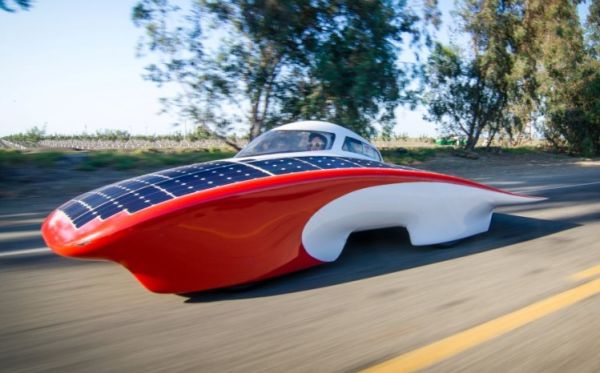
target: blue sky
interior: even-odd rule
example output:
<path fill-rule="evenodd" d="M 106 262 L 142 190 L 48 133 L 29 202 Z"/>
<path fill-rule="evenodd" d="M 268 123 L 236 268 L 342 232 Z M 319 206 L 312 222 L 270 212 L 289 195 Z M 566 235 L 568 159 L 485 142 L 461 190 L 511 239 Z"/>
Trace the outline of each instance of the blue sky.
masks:
<path fill-rule="evenodd" d="M 175 117 L 157 114 L 161 108 L 158 99 L 162 93 L 153 83 L 144 81 L 141 76 L 148 61 L 136 58 L 135 49 L 141 30 L 134 27 L 130 19 L 130 13 L 135 1 L 79 1 L 57 0 L 51 1 L 37 0 L 30 10 L 13 13 L 0 12 L 0 136 L 24 131 L 35 126 L 45 126 L 48 133 L 72 134 L 107 129 L 121 129 L 137 134 L 162 134 L 183 131 L 183 127 L 173 127 Z M 395 133 L 405 133 L 411 136 L 435 135 L 435 124 L 423 121 L 421 112 L 414 112 L 402 108 L 397 111 L 398 123 Z M 442 8 L 446 13 L 452 1 L 440 1 Z"/>

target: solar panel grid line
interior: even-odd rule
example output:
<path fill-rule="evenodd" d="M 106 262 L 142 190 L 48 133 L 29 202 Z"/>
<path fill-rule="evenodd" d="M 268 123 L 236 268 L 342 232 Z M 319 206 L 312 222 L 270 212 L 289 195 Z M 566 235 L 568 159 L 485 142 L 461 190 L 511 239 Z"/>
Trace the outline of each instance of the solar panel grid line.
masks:
<path fill-rule="evenodd" d="M 303 160 L 299 157 L 295 157 L 297 158 L 292 158 L 298 161 L 308 165 L 311 166 L 318 168 L 316 169 L 321 169 L 321 168 L 317 166 Z"/>
<path fill-rule="evenodd" d="M 153 185 L 151 186 L 157 189 L 174 198 L 176 197 L 175 195 L 166 190 L 162 188 L 157 185 Z"/>
<path fill-rule="evenodd" d="M 120 196 L 114 198 L 104 193 L 99 194 L 94 191 L 89 194 L 90 195 L 94 194 L 102 196 L 107 199 L 99 204 L 93 205 L 87 205 L 89 210 L 98 209 L 102 212 L 105 209 L 99 209 L 105 204 L 109 205 L 117 198 L 121 199 L 123 196 L 127 195 L 136 190 L 148 185 L 154 185 L 144 180 L 134 179 L 129 179 L 112 185 L 110 186 L 128 192 Z M 187 170 L 194 169 L 196 174 L 208 170 L 215 169 L 215 167 L 211 168 L 202 167 L 198 168 L 197 164 L 191 167 L 187 167 L 176 170 L 180 175 L 178 178 L 185 179 L 195 175 L 188 173 Z M 180 193 L 180 191 L 173 193 L 157 185 L 157 188 L 169 196 L 174 197 L 190 193 Z M 161 185 L 174 179 L 164 175 L 153 175 L 165 180 L 159 184 Z M 126 185 L 130 185 L 133 183 L 139 183 L 142 185 L 135 189 L 125 186 Z M 218 168 L 223 168 L 229 164 L 218 163 Z M 72 218 L 76 219 L 88 212 L 84 211 L 78 215 Z M 188 187 L 186 192 L 193 192 L 195 188 L 191 187 Z"/>
<path fill-rule="evenodd" d="M 255 161 L 249 162 L 248 164 L 268 172 L 271 174 L 277 175 L 301 172 L 316 170 L 319 169 L 309 164 L 302 163 L 292 158 L 285 158 L 281 159 L 274 159 Z M 311 168 L 307 169 L 307 166 Z"/>
<path fill-rule="evenodd" d="M 127 193 L 116 196 L 113 198 L 107 195 L 111 199 L 104 204 L 95 208 L 96 212 L 93 217 L 89 213 L 83 212 L 78 216 L 71 220 L 75 222 L 76 228 L 98 216 L 103 220 L 121 211 L 115 208 L 115 204 L 119 208 L 123 209 L 131 213 L 138 211 L 142 209 L 165 201 L 174 198 L 169 195 L 170 192 L 163 188 L 162 192 L 158 187 L 158 192 L 162 193 L 162 197 L 156 193 L 145 196 L 151 199 L 152 204 L 145 200 L 146 206 L 138 204 L 132 206 L 130 201 L 124 201 L 123 198 L 135 191 L 118 184 L 109 187 L 117 187 L 119 191 L 131 190 Z M 192 167 L 197 171 L 192 173 L 181 172 L 181 175 L 177 178 L 188 178 L 210 171 L 217 171 L 232 164 L 228 163 L 225 164 L 221 163 L 218 167 L 208 168 L 200 167 Z M 248 179 L 241 179 L 228 177 L 229 181 L 234 182 L 243 181 Z M 163 177 L 165 180 L 158 184 L 162 184 L 174 180 L 173 178 Z M 118 199 L 122 203 L 128 203 L 127 207 L 113 202 Z M 255 175 L 245 174 L 246 177 L 253 176 L 263 176 L 265 172 L 259 172 L 263 175 Z M 209 181 L 207 187 L 213 187 L 214 181 Z M 131 178 L 120 183 L 119 184 L 131 182 Z M 195 192 L 197 188 L 193 188 L 190 193 Z M 217 183 L 215 186 L 223 183 Z M 155 187 L 152 183 L 150 186 Z M 180 193 L 183 195 L 188 193 Z"/>
<path fill-rule="evenodd" d="M 196 164 L 162 171 L 118 182 L 83 195 L 60 207 L 77 228 L 98 217 L 104 220 L 122 211 L 132 214 L 149 207 L 189 194 L 216 187 L 263 177 L 284 174 L 306 172 L 323 169 L 338 169 L 360 167 L 393 167 L 379 162 L 328 156 L 310 156 L 306 157 L 280 158 L 258 161 L 233 161 L 216 162 L 209 164 Z"/>
<path fill-rule="evenodd" d="M 236 162 L 229 163 L 221 163 L 220 166 L 211 168 L 199 168 L 195 165 L 196 172 L 188 173 L 184 173 L 176 179 L 172 179 L 171 181 L 157 184 L 160 186 L 165 185 L 165 183 L 170 183 L 171 188 L 163 188 L 178 196 L 187 194 L 215 186 L 223 183 L 217 181 L 216 184 L 214 180 L 208 180 L 210 175 L 204 175 L 204 178 L 199 178 L 200 175 L 205 174 L 216 174 L 226 168 L 230 170 L 235 170 L 235 166 L 231 163 L 236 163 L 237 167 L 241 165 Z M 232 182 L 242 181 L 247 179 L 240 180 L 232 177 L 226 177 L 226 181 L 225 184 Z M 198 181 L 206 181 L 206 186 L 198 185 Z M 221 173 L 215 176 L 223 177 L 225 175 Z M 247 177 L 254 176 L 250 174 L 246 173 L 245 176 Z M 237 173 L 241 173 L 241 170 L 237 169 Z M 254 175 L 255 176 L 264 176 L 262 175 Z M 242 164 L 243 167 L 247 166 Z M 174 187 L 176 189 L 170 189 Z"/>
<path fill-rule="evenodd" d="M 95 192 L 91 192 L 83 198 L 81 200 L 89 205 L 92 209 L 110 199 L 102 195 Z"/>
<path fill-rule="evenodd" d="M 365 166 L 362 159 L 357 159 L 343 158 L 347 161 L 346 162 L 354 164 L 360 167 L 365 167 Z"/>
<path fill-rule="evenodd" d="M 122 206 L 122 209 L 131 213 L 130 208 L 132 205 L 139 206 L 148 207 L 152 205 L 152 195 L 153 191 L 157 194 L 161 193 L 158 190 L 154 189 L 149 186 L 148 189 L 148 193 L 141 193 L 137 192 L 129 195 L 125 195 L 114 201 L 118 203 Z M 167 200 L 172 198 L 168 198 Z M 127 208 L 124 207 L 127 206 Z"/>
<path fill-rule="evenodd" d="M 114 200 L 113 199 L 113 198 L 100 191 L 95 191 L 96 194 L 97 192 L 97 194 L 102 196 L 106 198 L 110 201 Z"/>
<path fill-rule="evenodd" d="M 109 203 L 105 204 L 91 212 L 80 216 L 73 222 L 77 225 L 83 222 L 84 223 L 94 219 L 96 217 L 100 217 L 100 219 L 105 219 L 112 216 L 117 213 L 123 210 L 123 205 L 121 204 L 121 200 L 125 195 L 114 200 Z"/>
<path fill-rule="evenodd" d="M 163 171 L 160 171 L 163 173 L 159 174 L 156 174 L 156 176 L 160 177 L 166 180 L 169 180 L 177 177 L 181 175 L 181 172 L 179 171 L 167 170 Z"/>
<path fill-rule="evenodd" d="M 114 186 L 114 187 L 124 190 L 127 192 L 131 192 L 133 190 L 124 186 L 120 183 L 115 185 Z"/>
<path fill-rule="evenodd" d="M 159 173 L 153 173 L 149 175 L 158 177 L 162 178 L 169 179 L 171 178 L 167 176 Z"/>
<path fill-rule="evenodd" d="M 194 188 L 195 182 L 194 184 L 189 181 L 185 182 L 186 178 L 182 181 L 178 180 L 172 180 L 161 184 L 161 188 L 167 191 L 171 194 L 177 197 L 193 192 L 196 189 Z"/>
<path fill-rule="evenodd" d="M 319 168 L 315 166 L 311 166 L 311 165 L 305 162 L 301 162 L 300 160 L 292 158 L 285 162 L 284 167 L 292 169 L 289 171 L 292 172 L 302 172 L 309 171 L 318 170 Z M 307 166 L 311 168 L 306 169 Z M 286 168 L 282 168 L 283 171 Z"/>
<path fill-rule="evenodd" d="M 78 215 L 87 211 L 87 208 L 82 204 L 81 204 L 76 200 L 71 200 L 67 205 L 66 203 L 62 209 L 65 214 L 66 215 L 70 217 Z"/>
<path fill-rule="evenodd" d="M 87 206 L 83 203 L 82 203 L 78 200 L 72 200 L 73 203 L 69 206 L 62 210 L 65 215 L 72 221 L 74 221 L 75 217 L 86 213 L 90 211 L 89 206 Z"/>
<path fill-rule="evenodd" d="M 353 164 L 360 167 L 364 167 L 358 163 L 354 162 L 349 158 L 343 157 L 345 158 L 341 158 L 343 159 L 347 162 L 351 164 Z"/>
<path fill-rule="evenodd" d="M 81 200 L 77 199 L 75 199 L 76 202 L 82 205 L 86 208 L 90 210 L 93 210 L 93 207 L 92 207 L 88 204 Z"/>
<path fill-rule="evenodd" d="M 359 159 L 355 159 L 357 160 L 352 160 L 362 165 L 364 167 L 368 167 L 387 168 L 391 168 L 391 166 L 382 162 L 367 160 Z"/>
<path fill-rule="evenodd" d="M 312 164 L 312 165 L 320 168 L 324 168 L 323 165 L 323 158 L 325 157 L 307 157 L 307 161 Z"/>
<path fill-rule="evenodd" d="M 338 158 L 334 157 L 320 156 L 312 156 L 308 157 L 303 157 L 307 163 L 308 163 L 320 169 L 344 168 L 347 168 L 345 167 L 337 167 L 337 165 L 333 165 L 333 163 L 336 163 Z"/>
<path fill-rule="evenodd" d="M 116 199 L 102 192 L 98 191 L 91 191 L 90 193 L 96 194 L 103 197 L 107 199 L 107 200 L 97 206 L 93 206 L 89 205 L 88 211 L 83 211 L 79 213 L 74 216 L 67 215 L 74 225 L 78 226 L 77 222 L 83 220 L 87 221 L 92 220 L 94 216 L 98 214 L 97 211 L 100 208 L 98 207 L 114 202 Z M 91 219 L 85 219 L 91 216 Z M 124 195 L 127 193 L 123 194 Z"/>
<path fill-rule="evenodd" d="M 124 194 L 128 192 L 122 189 L 123 188 L 118 188 L 113 185 L 111 185 L 100 189 L 104 193 L 112 198 L 116 198 Z"/>
<path fill-rule="evenodd" d="M 325 165 L 329 167 L 330 168 L 349 168 L 347 167 L 343 167 L 346 162 L 340 159 L 332 157 L 329 157 L 325 159 Z"/>
<path fill-rule="evenodd" d="M 145 186 L 150 185 L 152 184 L 148 182 L 135 179 L 130 179 L 122 182 L 121 185 L 131 190 L 134 190 L 139 189 L 144 187 Z"/>
<path fill-rule="evenodd" d="M 164 181 L 164 179 L 170 179 L 167 177 L 151 174 L 147 174 L 149 175 L 143 175 L 136 178 L 138 180 L 146 183 L 151 184 L 158 182 Z"/>
<path fill-rule="evenodd" d="M 166 175 L 173 173 L 186 174 L 190 174 L 186 170 L 193 169 L 199 171 L 197 172 L 215 170 L 227 166 L 231 163 L 227 161 L 222 161 L 220 162 L 216 162 L 198 163 L 194 164 L 156 172 L 155 175 L 167 178 L 172 178 Z"/>
<path fill-rule="evenodd" d="M 155 174 L 150 174 L 141 176 L 133 179 L 129 179 L 116 183 L 110 185 L 99 189 L 102 190 L 106 190 L 111 188 L 115 188 L 126 193 L 117 193 L 116 195 L 112 196 L 104 194 L 112 200 L 105 203 L 109 203 L 120 197 L 125 194 L 137 191 L 122 186 L 122 184 L 126 183 L 132 180 L 140 181 L 148 184 L 149 185 L 156 185 L 147 181 L 141 180 L 141 178 L 145 177 L 149 179 L 156 176 L 160 177 L 162 183 L 163 182 L 168 180 L 172 180 L 172 178 L 154 173 Z M 219 163 L 220 166 L 215 168 L 206 168 L 200 169 L 195 173 L 200 173 L 204 171 L 220 168 L 227 166 Z M 105 204 L 95 207 L 97 210 Z M 75 219 L 79 217 L 80 216 L 76 216 Z M 143 187 L 138 189 L 143 189 Z"/>
<path fill-rule="evenodd" d="M 255 166 L 249 162 L 248 163 L 244 163 L 237 161 L 232 161 L 238 164 L 247 166 L 253 168 L 257 170 L 265 173 L 271 176 L 275 175 L 274 174 L 270 172 L 259 167 Z"/>
<path fill-rule="evenodd" d="M 216 163 L 213 168 L 203 166 L 199 167 L 197 164 L 176 169 L 177 170 L 168 170 L 169 172 L 174 171 L 182 175 L 177 178 L 188 177 L 192 174 L 186 171 L 190 169 L 196 169 L 196 173 L 200 173 L 204 171 L 213 170 L 214 173 L 217 168 L 223 168 L 230 165 L 230 163 Z M 151 184 L 147 181 L 138 179 L 131 179 L 123 182 L 110 185 L 128 193 L 130 193 L 136 189 L 126 187 L 122 184 L 128 185 L 134 182 L 139 182 L 143 184 Z M 316 159 L 318 164 L 323 161 L 328 162 L 335 162 L 335 158 L 331 157 L 310 157 L 310 159 L 314 160 Z M 254 165 L 250 165 L 246 163 L 245 166 L 256 167 L 257 170 L 268 174 L 273 174 L 269 171 Z M 152 174 L 149 176 L 157 176 L 166 180 L 164 182 L 174 179 L 165 175 L 157 174 Z M 110 203 L 114 198 L 118 198 L 124 193 L 120 193 L 117 195 L 112 197 L 103 193 L 108 199 L 107 203 Z M 296 158 L 295 160 L 314 167 L 319 168 L 318 166 Z M 286 161 L 286 159 L 277 159 L 273 161 L 282 163 Z M 176 193 L 170 193 L 168 190 L 162 189 L 172 195 Z M 307 171 L 308 170 L 302 169 L 297 172 Z M 241 164 L 238 162 L 231 162 L 234 163 Z M 195 189 L 191 187 L 187 189 Z M 160 182 L 159 185 L 164 183 Z"/>

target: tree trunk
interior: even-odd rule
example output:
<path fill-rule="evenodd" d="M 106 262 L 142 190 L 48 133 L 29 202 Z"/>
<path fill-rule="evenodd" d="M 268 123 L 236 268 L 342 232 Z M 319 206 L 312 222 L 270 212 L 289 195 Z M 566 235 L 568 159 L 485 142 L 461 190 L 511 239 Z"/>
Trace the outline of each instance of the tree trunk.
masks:
<path fill-rule="evenodd" d="M 262 121 L 259 117 L 259 109 L 261 93 L 262 90 L 259 90 L 258 94 L 256 94 L 251 105 L 250 122 L 250 132 L 249 130 L 250 140 L 251 140 L 257 137 L 260 133 L 262 125 Z"/>
<path fill-rule="evenodd" d="M 489 149 L 498 131 L 498 128 L 494 128 L 494 129 L 490 131 L 488 140 L 486 144 L 486 148 Z"/>

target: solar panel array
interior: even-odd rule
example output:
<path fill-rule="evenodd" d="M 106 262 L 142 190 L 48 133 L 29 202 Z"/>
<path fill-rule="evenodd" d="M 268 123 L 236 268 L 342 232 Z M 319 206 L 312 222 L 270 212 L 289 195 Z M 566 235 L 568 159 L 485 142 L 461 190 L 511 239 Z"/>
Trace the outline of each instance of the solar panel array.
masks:
<path fill-rule="evenodd" d="M 263 160 L 227 161 L 208 162 L 179 167 L 141 176 L 123 181 L 100 188 L 79 196 L 63 205 L 58 209 L 66 214 L 73 223 L 75 227 L 79 228 L 96 218 L 106 219 L 122 211 L 132 214 L 152 206 L 189 194 L 229 184 L 275 175 L 312 171 L 324 169 L 365 168 L 398 168 L 380 162 L 341 157 L 321 156 L 306 156 L 300 157 Z"/>

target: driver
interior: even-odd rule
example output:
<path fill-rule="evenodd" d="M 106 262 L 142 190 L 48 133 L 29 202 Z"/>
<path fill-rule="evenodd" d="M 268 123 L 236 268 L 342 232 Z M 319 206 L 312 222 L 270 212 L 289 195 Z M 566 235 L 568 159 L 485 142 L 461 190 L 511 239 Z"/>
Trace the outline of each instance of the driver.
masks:
<path fill-rule="evenodd" d="M 327 140 L 326 140 L 325 136 L 322 135 L 318 133 L 312 133 L 309 135 L 308 146 L 308 150 L 311 151 L 324 150 L 326 145 Z"/>

